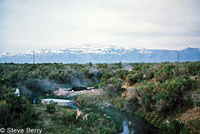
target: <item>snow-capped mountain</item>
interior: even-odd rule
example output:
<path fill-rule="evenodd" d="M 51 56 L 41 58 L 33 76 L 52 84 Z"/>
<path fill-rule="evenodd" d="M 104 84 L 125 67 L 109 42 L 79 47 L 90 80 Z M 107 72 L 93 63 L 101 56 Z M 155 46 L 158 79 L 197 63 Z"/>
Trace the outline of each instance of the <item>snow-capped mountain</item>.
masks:
<path fill-rule="evenodd" d="M 110 46 L 108 47 L 96 47 L 91 45 L 87 45 L 85 46 L 75 47 L 63 49 L 56 49 L 58 50 L 50 49 L 40 49 L 29 51 L 25 53 L 16 54 L 4 53 L 0 54 L 0 63 L 7 63 L 11 62 L 18 63 L 33 63 L 33 56 L 34 54 L 36 64 L 37 63 L 86 63 L 90 62 L 95 63 L 103 63 L 124 62 L 174 62 L 179 60 L 181 62 L 192 61 L 200 61 L 200 48 L 188 48 L 181 50 L 166 50 L 154 49 L 136 48 L 132 48 L 126 49 L 128 48 Z"/>

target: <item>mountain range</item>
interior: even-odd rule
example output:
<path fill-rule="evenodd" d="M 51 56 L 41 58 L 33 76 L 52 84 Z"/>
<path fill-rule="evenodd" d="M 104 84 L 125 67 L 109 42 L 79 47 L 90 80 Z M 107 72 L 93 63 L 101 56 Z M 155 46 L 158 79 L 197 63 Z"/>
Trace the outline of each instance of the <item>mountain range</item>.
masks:
<path fill-rule="evenodd" d="M 128 48 L 130 49 L 119 47 L 115 47 L 113 46 L 107 47 L 81 46 L 83 47 L 75 47 L 63 49 L 56 50 L 52 49 L 40 49 L 17 54 L 3 53 L 0 54 L 0 63 L 11 63 L 9 62 L 18 63 L 33 63 L 35 59 L 35 63 L 90 63 L 88 62 L 97 63 L 108 63 L 121 62 L 126 63 L 145 62 L 177 62 L 177 61 L 181 62 L 185 62 L 189 61 L 191 62 L 200 61 L 200 48 L 187 48 L 180 50 L 174 50 L 156 49 L 134 48 Z"/>

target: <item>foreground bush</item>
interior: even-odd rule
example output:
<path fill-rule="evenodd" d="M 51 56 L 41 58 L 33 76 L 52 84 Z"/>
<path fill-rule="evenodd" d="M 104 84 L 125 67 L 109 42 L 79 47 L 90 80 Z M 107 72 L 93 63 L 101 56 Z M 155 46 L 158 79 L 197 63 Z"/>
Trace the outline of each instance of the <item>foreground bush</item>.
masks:
<path fill-rule="evenodd" d="M 56 103 L 52 102 L 49 103 L 51 104 L 47 104 L 46 107 L 48 113 L 52 113 L 56 112 Z"/>
<path fill-rule="evenodd" d="M 193 80 L 186 76 L 180 76 L 169 80 L 168 80 L 162 83 L 152 83 L 154 82 L 146 83 L 148 82 L 145 83 L 137 89 L 138 99 L 139 97 L 139 102 L 145 111 L 150 111 L 154 110 L 158 112 L 163 112 L 161 113 L 169 114 L 178 108 L 182 105 L 190 105 L 191 103 L 191 101 L 190 96 L 187 96 L 187 92 L 191 90 L 192 90 L 192 86 L 194 82 Z"/>
<path fill-rule="evenodd" d="M 24 128 L 30 126 L 28 127 L 33 127 L 34 124 L 35 126 L 35 113 L 33 108 L 29 101 L 23 96 L 18 97 L 12 93 L 14 92 L 10 90 L 5 87 L 1 87 L 0 92 L 1 96 L 0 94 L 0 127 L 9 127 Z"/>

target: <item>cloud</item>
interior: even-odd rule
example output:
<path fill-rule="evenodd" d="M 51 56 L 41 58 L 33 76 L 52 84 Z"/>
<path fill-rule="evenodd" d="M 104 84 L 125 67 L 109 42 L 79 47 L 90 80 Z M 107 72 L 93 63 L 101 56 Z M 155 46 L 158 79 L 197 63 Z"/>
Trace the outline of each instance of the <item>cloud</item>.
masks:
<path fill-rule="evenodd" d="M 0 5 L 0 29 L 1 27 L 0 36 L 0 44 L 1 49 L 0 52 L 6 51 L 11 52 L 17 52 L 26 51 L 31 49 L 44 48 L 63 48 L 70 47 L 73 45 L 88 44 L 92 43 L 101 44 L 106 44 L 130 47 L 160 48 L 165 49 L 181 49 L 189 46 L 192 47 L 199 47 L 200 41 L 200 0 L 139 0 L 94 0 L 46 0 L 1 0 Z"/>

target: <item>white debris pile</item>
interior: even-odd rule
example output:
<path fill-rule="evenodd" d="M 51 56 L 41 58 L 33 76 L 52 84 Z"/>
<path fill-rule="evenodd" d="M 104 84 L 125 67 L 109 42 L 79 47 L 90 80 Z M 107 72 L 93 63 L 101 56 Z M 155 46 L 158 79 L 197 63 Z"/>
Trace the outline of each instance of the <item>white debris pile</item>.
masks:
<path fill-rule="evenodd" d="M 55 91 L 54 90 L 54 94 L 58 96 L 68 96 L 68 97 L 84 94 L 89 94 L 100 95 L 102 90 L 103 89 L 95 89 L 89 90 L 75 91 L 69 91 L 60 89 Z"/>
<path fill-rule="evenodd" d="M 54 91 L 54 95 L 55 94 L 58 96 L 66 96 L 67 94 L 66 90 L 64 90 L 60 88 L 59 90 Z"/>

